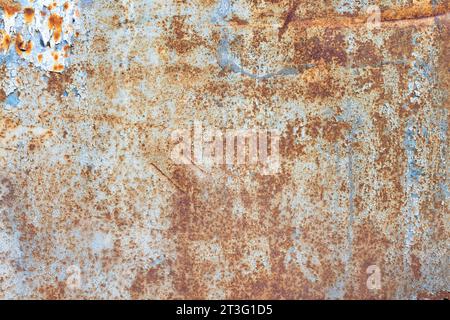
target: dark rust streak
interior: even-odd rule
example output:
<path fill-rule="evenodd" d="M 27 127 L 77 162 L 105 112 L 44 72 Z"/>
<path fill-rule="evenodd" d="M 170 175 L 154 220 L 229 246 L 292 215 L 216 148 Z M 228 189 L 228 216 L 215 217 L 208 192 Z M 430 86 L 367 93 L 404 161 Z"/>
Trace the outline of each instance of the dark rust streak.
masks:
<path fill-rule="evenodd" d="M 299 5 L 299 1 L 297 0 L 295 0 L 288 12 L 287 12 L 285 20 L 282 27 L 279 29 L 279 33 L 278 37 L 280 41 L 283 35 L 286 31 L 291 21 L 293 21 L 295 17 L 295 12 L 297 9 Z"/>
<path fill-rule="evenodd" d="M 151 163 L 149 164 L 153 167 L 162 175 L 174 186 L 175 186 L 177 190 L 181 191 L 182 193 L 186 194 L 186 191 L 185 191 L 176 183 L 166 174 L 157 166 L 153 163 Z"/>

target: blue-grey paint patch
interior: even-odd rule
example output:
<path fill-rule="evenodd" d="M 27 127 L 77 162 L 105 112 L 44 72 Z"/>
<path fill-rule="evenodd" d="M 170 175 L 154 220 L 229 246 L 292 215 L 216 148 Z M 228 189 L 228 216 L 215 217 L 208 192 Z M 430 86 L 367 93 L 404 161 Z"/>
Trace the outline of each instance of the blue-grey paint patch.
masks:
<path fill-rule="evenodd" d="M 228 69 L 235 73 L 250 77 L 254 79 L 261 80 L 267 79 L 278 76 L 289 76 L 296 75 L 300 72 L 298 69 L 291 67 L 286 67 L 272 73 L 261 74 L 257 74 L 246 71 L 232 52 L 229 42 L 232 36 L 226 27 L 227 23 L 226 19 L 232 12 L 231 4 L 229 0 L 220 0 L 217 7 L 212 16 L 212 22 L 223 26 L 221 30 L 222 36 L 217 49 L 217 58 L 219 66 L 223 69 Z M 303 70 L 314 67 L 312 64 L 306 64 L 302 66 Z"/>
<path fill-rule="evenodd" d="M 225 19 L 232 13 L 231 4 L 230 0 L 219 0 L 219 2 L 216 9 L 213 13 L 211 20 L 212 22 L 217 24 L 224 25 L 227 23 Z"/>
<path fill-rule="evenodd" d="M 445 202 L 450 196 L 448 184 L 448 166 L 447 162 L 448 148 L 447 140 L 448 142 L 448 109 L 444 109 L 441 116 L 441 120 L 439 122 L 439 128 L 440 150 L 440 160 L 439 158 L 440 163 L 441 181 L 439 184 L 442 198 Z"/>
<path fill-rule="evenodd" d="M 81 7 L 88 7 L 92 5 L 93 4 L 93 0 L 80 0 L 80 3 Z"/>
<path fill-rule="evenodd" d="M 237 62 L 237 58 L 233 55 L 231 51 L 230 46 L 228 39 L 225 37 L 220 40 L 217 52 L 218 64 L 223 69 L 228 69 L 235 73 L 238 73 L 256 79 L 261 80 L 270 78 L 278 76 L 287 76 L 296 75 L 300 72 L 296 68 L 290 67 L 283 68 L 277 72 L 264 74 L 260 75 L 248 72 Z M 306 64 L 302 66 L 303 70 L 308 69 L 313 67 L 314 65 L 310 64 Z"/>
<path fill-rule="evenodd" d="M 349 13 L 354 13 L 355 9 L 355 1 L 351 0 L 338 0 L 340 1 L 336 4 L 335 5 L 335 9 L 338 13 L 342 14 Z"/>
<path fill-rule="evenodd" d="M 17 90 L 8 95 L 5 101 L 6 105 L 10 106 L 15 108 L 19 106 L 20 102 L 18 91 Z"/>

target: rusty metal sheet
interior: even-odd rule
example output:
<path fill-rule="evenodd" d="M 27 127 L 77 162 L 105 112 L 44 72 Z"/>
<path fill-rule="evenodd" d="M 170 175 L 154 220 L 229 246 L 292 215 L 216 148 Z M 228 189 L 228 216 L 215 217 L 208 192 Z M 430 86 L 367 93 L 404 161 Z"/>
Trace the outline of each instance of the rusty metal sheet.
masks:
<path fill-rule="evenodd" d="M 449 297 L 449 108 L 449 3 L 445 0 L 383 0 L 379 1 L 333 0 L 312 1 L 300 0 L 119 0 L 0 0 L 0 299 L 437 299 Z"/>

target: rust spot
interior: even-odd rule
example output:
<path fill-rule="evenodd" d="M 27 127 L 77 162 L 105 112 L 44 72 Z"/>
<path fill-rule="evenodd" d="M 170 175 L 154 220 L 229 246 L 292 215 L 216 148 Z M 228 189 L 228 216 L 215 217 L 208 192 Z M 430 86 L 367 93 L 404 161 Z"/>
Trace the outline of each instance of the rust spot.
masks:
<path fill-rule="evenodd" d="M 20 55 L 24 54 L 28 55 L 31 53 L 33 46 L 33 44 L 31 40 L 26 42 L 23 39 L 21 35 L 22 34 L 17 34 L 15 44 L 16 52 Z"/>
<path fill-rule="evenodd" d="M 10 17 L 16 14 L 21 10 L 21 5 L 16 2 L 12 0 L 0 0 L 0 7 L 3 8 L 4 11 L 7 17 Z"/>
<path fill-rule="evenodd" d="M 194 33 L 190 33 L 185 24 L 186 17 L 180 16 L 175 16 L 171 22 L 170 26 L 166 29 L 168 33 L 166 37 L 166 41 L 167 47 L 174 50 L 179 54 L 185 54 L 191 51 L 197 47 L 205 44 L 205 40 L 198 35 Z"/>
<path fill-rule="evenodd" d="M 435 293 L 425 292 L 420 292 L 417 297 L 418 299 L 423 300 L 449 300 L 450 298 L 450 292 L 448 291 L 442 291 L 440 292 Z"/>
<path fill-rule="evenodd" d="M 58 3 L 54 2 L 48 6 L 48 10 L 50 10 L 50 11 L 57 7 L 57 4 Z"/>
<path fill-rule="evenodd" d="M 49 18 L 48 23 L 48 25 L 49 29 L 54 31 L 53 36 L 55 41 L 58 42 L 61 38 L 62 33 L 62 29 L 63 17 L 62 17 L 55 13 L 52 13 Z"/>
<path fill-rule="evenodd" d="M 15 198 L 14 187 L 12 182 L 7 178 L 4 177 L 0 179 L 0 204 L 4 203 L 8 204 L 12 204 Z"/>
<path fill-rule="evenodd" d="M 240 17 L 234 16 L 230 19 L 230 23 L 233 25 L 240 26 L 248 25 L 248 21 L 238 18 Z"/>
<path fill-rule="evenodd" d="M 353 63 L 357 66 L 374 66 L 382 60 L 381 54 L 379 50 L 372 42 L 368 41 L 366 42 L 361 42 L 357 44 L 357 48 Z"/>
<path fill-rule="evenodd" d="M 60 64 L 55 64 L 53 67 L 53 71 L 58 72 L 60 72 L 64 70 L 64 65 Z"/>
<path fill-rule="evenodd" d="M 65 90 L 67 85 L 71 83 L 72 79 L 71 69 L 67 69 L 66 72 L 62 73 L 50 73 L 49 76 L 48 84 L 47 89 L 48 91 L 54 93 L 57 97 L 61 98 Z"/>
<path fill-rule="evenodd" d="M 0 102 L 1 102 L 5 101 L 6 97 L 6 93 L 5 92 L 1 87 L 0 89 Z"/>
<path fill-rule="evenodd" d="M 145 296 L 145 292 L 147 288 L 157 285 L 161 281 L 162 277 L 160 273 L 160 268 L 152 268 L 146 271 L 138 273 L 129 290 L 132 299 L 141 299 Z"/>
<path fill-rule="evenodd" d="M 295 17 L 295 13 L 301 1 L 295 0 L 293 4 L 289 10 L 288 11 L 284 20 L 284 22 L 282 26 L 279 30 L 279 34 L 278 35 L 280 41 L 282 37 L 288 28 L 289 24 L 293 21 Z"/>
<path fill-rule="evenodd" d="M 8 50 L 10 46 L 11 42 L 11 38 L 4 30 L 0 30 L 0 51 L 4 51 L 4 52 Z"/>
<path fill-rule="evenodd" d="M 296 56 L 294 60 L 299 66 L 307 63 L 317 63 L 330 64 L 334 62 L 339 65 L 345 65 L 347 62 L 347 53 L 345 52 L 346 44 L 343 34 L 330 29 L 325 29 L 323 37 L 314 36 L 310 38 L 304 38 L 300 41 L 295 43 L 294 46 L 296 50 Z"/>
<path fill-rule="evenodd" d="M 422 275 L 420 270 L 421 268 L 420 258 L 413 254 L 411 256 L 411 266 L 413 274 L 413 277 L 416 279 L 420 279 Z"/>
<path fill-rule="evenodd" d="M 32 23 L 34 16 L 34 9 L 32 8 L 26 8 L 23 10 L 24 14 L 24 21 L 27 23 Z"/>
<path fill-rule="evenodd" d="M 436 5 L 424 2 L 419 3 L 406 7 L 402 8 L 401 10 L 388 8 L 384 10 L 381 10 L 381 17 L 382 21 L 392 21 L 410 19 L 417 19 L 429 17 L 438 15 L 442 15 L 447 12 L 448 8 L 445 4 L 440 4 Z"/>
<path fill-rule="evenodd" d="M 64 299 L 65 296 L 66 284 L 64 281 L 57 281 L 57 285 L 49 285 L 38 288 L 39 289 L 37 291 L 41 294 L 44 299 L 49 300 L 60 300 Z"/>

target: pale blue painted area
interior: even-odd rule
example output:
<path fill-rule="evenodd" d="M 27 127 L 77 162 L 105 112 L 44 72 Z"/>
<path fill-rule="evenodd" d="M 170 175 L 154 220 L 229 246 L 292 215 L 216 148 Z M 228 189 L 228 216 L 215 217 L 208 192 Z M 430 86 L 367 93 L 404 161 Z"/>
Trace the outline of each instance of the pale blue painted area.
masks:
<path fill-rule="evenodd" d="M 428 46 L 419 40 L 423 35 L 417 32 L 412 37 L 411 42 L 415 48 L 412 54 L 413 60 L 408 71 L 408 89 L 403 96 L 405 100 L 404 109 L 408 109 L 410 105 L 415 103 L 420 105 L 420 114 L 424 113 L 424 118 L 415 114 L 411 114 L 407 121 L 404 131 L 403 142 L 406 158 L 406 169 L 404 175 L 404 191 L 406 195 L 406 202 L 402 210 L 404 215 L 405 231 L 403 259 L 403 272 L 407 275 L 411 273 L 411 248 L 418 236 L 418 230 L 421 218 L 421 212 L 420 208 L 423 188 L 422 184 L 427 182 L 424 170 L 424 166 L 431 165 L 430 161 L 418 162 L 418 151 L 417 140 L 423 138 L 428 139 L 428 136 L 436 130 L 430 130 L 429 126 L 434 122 L 436 126 L 436 113 L 432 112 L 432 107 L 430 101 L 424 98 L 429 92 L 437 81 L 437 76 L 435 62 L 434 63 L 437 52 L 433 47 Z M 424 240 L 424 235 L 421 235 L 421 240 Z"/>
<path fill-rule="evenodd" d="M 358 168 L 355 164 L 355 159 L 358 160 L 358 154 L 355 154 L 352 145 L 364 135 L 364 131 L 367 127 L 366 122 L 367 115 L 358 101 L 348 98 L 341 103 L 342 113 L 338 116 L 334 116 L 337 121 L 345 122 L 351 124 L 350 132 L 346 136 L 346 141 L 344 147 L 346 150 L 346 157 L 341 159 L 338 155 L 341 146 L 337 144 L 334 145 L 334 152 L 336 156 L 335 162 L 337 170 L 340 166 L 344 170 L 341 174 L 343 179 L 345 179 L 348 186 L 348 208 L 342 208 L 347 216 L 346 233 L 346 239 L 344 249 L 340 254 L 340 258 L 344 267 L 344 272 L 338 278 L 333 286 L 328 289 L 327 296 L 330 299 L 341 299 L 344 297 L 346 285 L 349 279 L 351 272 L 350 266 L 353 253 L 354 232 L 353 228 L 355 221 L 355 198 L 357 194 L 357 186 L 355 182 L 355 171 L 358 172 Z M 338 202 L 335 199 L 334 203 Z"/>
<path fill-rule="evenodd" d="M 335 9 L 338 13 L 342 14 L 347 13 L 354 13 L 355 9 L 355 1 L 353 0 L 339 0 L 337 5 L 335 5 Z"/>
<path fill-rule="evenodd" d="M 236 73 L 239 73 L 243 75 L 248 76 L 252 78 L 261 80 L 271 78 L 277 76 L 285 76 L 296 75 L 300 72 L 295 68 L 284 68 L 274 73 L 269 73 L 261 75 L 254 74 L 249 72 L 245 70 L 241 67 L 239 62 L 237 62 L 238 59 L 232 54 L 227 36 L 225 36 L 220 40 L 219 45 L 217 51 L 218 65 L 223 69 L 227 68 Z M 310 64 L 305 64 L 304 69 L 314 67 Z"/>
<path fill-rule="evenodd" d="M 222 25 L 226 25 L 227 23 L 225 19 L 232 13 L 231 1 L 229 0 L 219 0 L 217 7 L 212 16 L 211 21 L 214 23 Z"/>
<path fill-rule="evenodd" d="M 92 5 L 93 4 L 93 0 L 80 0 L 80 5 L 83 7 L 88 7 Z"/>
<path fill-rule="evenodd" d="M 95 233 L 91 243 L 91 249 L 92 249 L 94 253 L 100 253 L 104 250 L 108 250 L 113 248 L 113 240 L 111 235 L 100 232 L 96 232 L 98 233 Z"/>
<path fill-rule="evenodd" d="M 233 72 L 259 80 L 267 79 L 278 76 L 287 76 L 296 75 L 299 73 L 297 69 L 292 67 L 283 68 L 280 70 L 272 73 L 256 74 L 246 71 L 241 65 L 239 59 L 233 55 L 229 42 L 233 37 L 227 27 L 228 22 L 225 20 L 233 13 L 232 5 L 230 0 L 219 0 L 216 10 L 212 13 L 211 21 L 214 23 L 222 26 L 221 32 L 222 36 L 217 49 L 217 61 L 222 70 L 227 68 Z M 306 63 L 303 67 L 306 69 L 314 66 Z"/>
<path fill-rule="evenodd" d="M 415 233 L 415 219 L 418 218 L 419 212 L 418 203 L 420 196 L 416 191 L 416 186 L 419 182 L 419 178 L 423 175 L 422 171 L 416 164 L 416 157 L 415 155 L 417 150 L 416 143 L 417 130 L 415 129 L 415 120 L 410 119 L 406 126 L 403 144 L 407 158 L 407 164 L 405 176 L 405 190 L 408 195 L 406 218 L 406 234 L 405 243 L 408 254 L 413 241 Z"/>
<path fill-rule="evenodd" d="M 441 148 L 440 161 L 440 169 L 442 176 L 442 180 L 439 185 L 443 199 L 446 200 L 450 197 L 450 194 L 448 184 L 448 168 L 446 164 L 448 149 L 447 141 L 448 137 L 448 110 L 444 108 L 443 114 L 439 123 L 439 136 Z"/>
<path fill-rule="evenodd" d="M 17 90 L 8 95 L 5 101 L 6 105 L 10 106 L 15 108 L 19 106 L 20 102 L 20 101 Z"/>

